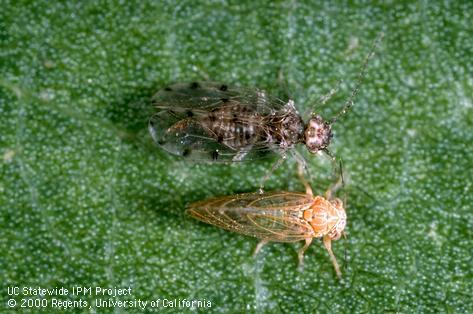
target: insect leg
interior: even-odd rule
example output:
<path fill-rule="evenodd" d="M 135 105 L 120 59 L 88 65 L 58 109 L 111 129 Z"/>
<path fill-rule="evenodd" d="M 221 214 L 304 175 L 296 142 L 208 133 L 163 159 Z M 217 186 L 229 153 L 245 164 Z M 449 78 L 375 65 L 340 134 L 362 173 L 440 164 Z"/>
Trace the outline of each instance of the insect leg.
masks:
<path fill-rule="evenodd" d="M 266 239 L 262 239 L 257 245 L 253 253 L 253 257 L 255 257 L 264 245 L 268 243 L 270 241 Z"/>
<path fill-rule="evenodd" d="M 318 98 L 315 102 L 315 105 L 312 107 L 317 107 L 318 104 L 322 105 L 322 106 L 326 104 L 338 91 L 342 82 L 342 80 L 340 80 L 336 83 L 338 84 L 327 93 Z M 314 109 L 310 107 L 305 110 L 303 116 L 304 117 L 305 117 L 309 116 L 310 111 L 311 111 Z M 313 116 L 317 115 L 316 114 L 314 111 L 310 114 Z"/>
<path fill-rule="evenodd" d="M 332 199 L 332 195 L 341 187 L 344 185 L 344 179 L 343 175 L 342 164 L 340 160 L 340 170 L 339 177 L 337 181 L 331 185 L 325 193 L 325 198 L 328 200 Z"/>
<path fill-rule="evenodd" d="M 283 95 L 289 99 L 293 99 L 291 91 L 289 87 L 289 83 L 285 76 L 284 75 L 284 71 L 281 67 L 278 72 L 278 83 L 281 90 L 281 91 L 285 94 Z M 291 85 L 295 85 L 294 84 L 298 85 L 297 88 L 300 88 L 300 84 L 298 84 L 295 82 L 291 82 Z"/>
<path fill-rule="evenodd" d="M 302 270 L 304 262 L 303 263 L 304 255 L 305 251 L 307 250 L 311 243 L 313 238 L 307 238 L 306 237 L 305 242 L 304 246 L 298 251 L 298 253 L 299 269 Z"/>
<path fill-rule="evenodd" d="M 243 159 L 248 153 L 251 148 L 251 145 L 250 145 L 238 151 L 238 152 L 232 159 L 232 161 L 242 161 Z"/>
<path fill-rule="evenodd" d="M 339 80 L 337 83 L 336 87 L 332 88 L 328 93 L 319 98 L 317 102 L 321 104 L 321 105 L 325 105 L 338 91 L 342 82 L 342 80 Z"/>
<path fill-rule="evenodd" d="M 308 173 L 310 177 L 310 175 L 308 171 L 307 164 L 304 158 L 299 152 L 294 150 L 293 153 L 297 162 L 297 174 L 300 180 L 304 186 L 306 190 L 306 194 L 313 195 L 312 189 L 309 183 L 306 179 L 304 175 Z"/>
<path fill-rule="evenodd" d="M 331 260 L 333 264 L 336 274 L 339 279 L 341 278 L 341 274 L 339 266 L 335 256 L 333 253 L 331 246 L 331 238 L 327 235 L 326 234 L 323 238 L 323 242 L 325 247 L 329 254 Z"/>
<path fill-rule="evenodd" d="M 283 153 L 281 157 L 275 162 L 269 171 L 268 171 L 260 182 L 259 194 L 263 194 L 264 192 L 264 185 L 271 175 L 285 160 L 287 158 L 285 153 Z"/>

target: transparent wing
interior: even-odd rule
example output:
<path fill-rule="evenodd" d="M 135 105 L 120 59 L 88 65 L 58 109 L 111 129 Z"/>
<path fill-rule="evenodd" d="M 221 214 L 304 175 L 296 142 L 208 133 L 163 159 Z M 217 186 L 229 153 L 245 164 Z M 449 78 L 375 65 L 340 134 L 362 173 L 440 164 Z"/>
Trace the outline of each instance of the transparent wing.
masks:
<path fill-rule="evenodd" d="M 302 218 L 303 211 L 312 205 L 313 201 L 311 196 L 303 193 L 283 192 L 270 192 L 272 193 L 256 194 L 256 193 L 227 196 L 194 203 L 188 206 L 187 213 L 197 219 L 224 229 L 246 235 L 278 242 L 294 242 L 316 235 L 308 222 Z"/>
<path fill-rule="evenodd" d="M 287 103 L 277 98 L 269 96 L 261 90 L 230 86 L 225 84 L 214 82 L 193 82 L 191 83 L 178 83 L 164 88 L 156 93 L 153 97 L 152 101 L 156 108 L 160 109 L 180 111 L 181 110 L 194 110 L 208 112 L 220 106 L 229 100 L 237 102 L 254 110 L 262 114 L 270 114 L 283 108 Z"/>
<path fill-rule="evenodd" d="M 149 120 L 149 131 L 155 142 L 162 148 L 172 154 L 196 161 L 209 161 L 220 162 L 245 161 L 266 158 L 270 157 L 279 148 L 264 142 L 255 143 L 251 146 L 235 149 L 220 143 L 218 138 L 213 136 L 207 132 L 199 120 L 193 117 L 189 117 L 185 114 L 168 110 L 156 114 Z"/>
<path fill-rule="evenodd" d="M 232 87 L 220 83 L 204 82 L 196 82 L 192 83 L 181 83 L 169 86 L 159 91 L 153 98 L 153 104 L 159 111 L 150 119 L 149 126 L 150 132 L 155 142 L 164 149 L 172 154 L 182 156 L 192 160 L 219 161 L 224 162 L 233 161 L 253 160 L 268 157 L 279 148 L 262 141 L 257 141 L 248 146 L 235 148 L 223 144 L 221 140 L 205 127 L 202 121 L 208 117 L 211 113 L 229 106 L 233 107 L 232 112 L 255 112 L 254 116 L 263 117 L 270 114 L 276 114 L 286 104 L 282 101 L 268 96 L 261 91 Z M 245 121 L 243 117 L 238 116 L 239 124 L 254 123 L 254 121 Z"/>

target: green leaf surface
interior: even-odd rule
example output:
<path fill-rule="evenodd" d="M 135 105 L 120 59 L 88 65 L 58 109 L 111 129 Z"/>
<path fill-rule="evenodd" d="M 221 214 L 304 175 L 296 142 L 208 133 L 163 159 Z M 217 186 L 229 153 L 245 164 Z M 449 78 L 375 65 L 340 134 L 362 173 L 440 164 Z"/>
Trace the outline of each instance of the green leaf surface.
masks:
<path fill-rule="evenodd" d="M 67 2 L 2 0 L 0 4 L 0 283 L 0 308 L 6 312 L 63 312 L 56 308 L 20 308 L 21 296 L 10 296 L 6 287 L 132 287 L 132 296 L 111 298 L 117 300 L 187 299 L 211 301 L 211 308 L 162 307 L 145 311 L 173 312 L 328 313 L 340 312 L 473 313 L 472 255 L 473 243 L 473 144 L 473 5 L 472 1 L 388 2 L 372 5 L 365 1 L 334 2 L 296 1 L 138 1 Z M 173 81 L 210 80 L 261 88 L 277 95 L 289 93 L 301 112 L 314 106 L 315 100 L 343 80 L 338 93 L 326 104 L 315 109 L 327 119 L 340 109 L 347 98 L 374 39 L 381 30 L 386 35 L 369 64 L 367 74 L 353 109 L 333 126 L 335 137 L 330 150 L 344 161 L 349 240 L 333 242 L 334 252 L 343 266 L 343 280 L 337 280 L 325 249 L 317 240 L 306 253 L 304 272 L 297 270 L 297 244 L 269 244 L 254 259 L 251 255 L 257 240 L 206 225 L 184 215 L 188 203 L 214 196 L 255 191 L 272 160 L 229 165 L 191 164 L 154 147 L 146 127 L 151 110 L 149 99 L 158 89 Z M 267 190 L 304 190 L 295 174 L 294 160 L 289 160 L 269 179 Z M 322 193 L 331 179 L 331 164 L 304 151 L 317 193 Z M 69 308 L 68 313 L 145 312 L 137 308 L 100 308 L 94 306 Z M 69 295 L 58 299 L 94 302 L 98 295 L 75 296 Z M 6 301 L 13 298 L 19 304 L 10 309 Z"/>

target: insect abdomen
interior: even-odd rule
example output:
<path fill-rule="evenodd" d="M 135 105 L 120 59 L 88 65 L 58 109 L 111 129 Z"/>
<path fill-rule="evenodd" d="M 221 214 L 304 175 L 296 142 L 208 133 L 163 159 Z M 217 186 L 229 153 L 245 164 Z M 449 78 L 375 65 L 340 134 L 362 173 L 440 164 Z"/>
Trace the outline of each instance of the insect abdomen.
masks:
<path fill-rule="evenodd" d="M 236 149 L 242 148 L 251 145 L 259 140 L 262 132 L 261 123 L 261 116 L 256 112 L 247 107 L 235 105 L 236 106 L 226 106 L 215 110 L 208 114 L 201 122 L 204 128 L 219 142 L 229 147 Z"/>

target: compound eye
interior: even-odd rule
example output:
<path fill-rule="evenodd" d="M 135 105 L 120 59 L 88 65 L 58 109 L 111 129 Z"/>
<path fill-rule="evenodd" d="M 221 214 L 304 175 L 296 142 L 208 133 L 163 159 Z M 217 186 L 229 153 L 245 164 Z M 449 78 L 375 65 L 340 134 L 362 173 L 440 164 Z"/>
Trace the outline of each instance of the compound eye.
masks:
<path fill-rule="evenodd" d="M 316 133 L 316 129 L 314 127 L 310 127 L 307 129 L 307 133 L 306 136 L 310 139 L 314 137 L 315 137 Z"/>

